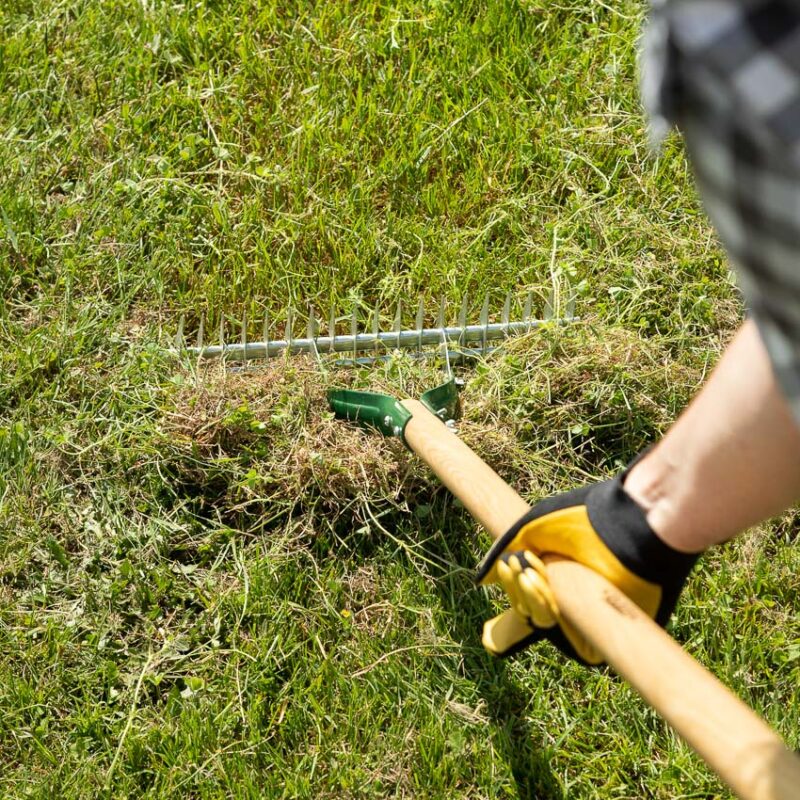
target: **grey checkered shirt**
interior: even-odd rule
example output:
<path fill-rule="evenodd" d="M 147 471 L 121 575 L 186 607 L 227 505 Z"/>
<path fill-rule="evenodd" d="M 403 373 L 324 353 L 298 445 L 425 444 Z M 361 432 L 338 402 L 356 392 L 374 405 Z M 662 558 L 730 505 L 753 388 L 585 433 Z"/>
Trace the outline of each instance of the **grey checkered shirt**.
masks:
<path fill-rule="evenodd" d="M 740 285 L 770 355 L 775 372 L 800 422 L 800 0 L 654 0 L 651 16 L 643 38 L 642 89 L 655 140 L 661 138 L 674 123 L 682 130 L 706 208 L 738 272 Z"/>

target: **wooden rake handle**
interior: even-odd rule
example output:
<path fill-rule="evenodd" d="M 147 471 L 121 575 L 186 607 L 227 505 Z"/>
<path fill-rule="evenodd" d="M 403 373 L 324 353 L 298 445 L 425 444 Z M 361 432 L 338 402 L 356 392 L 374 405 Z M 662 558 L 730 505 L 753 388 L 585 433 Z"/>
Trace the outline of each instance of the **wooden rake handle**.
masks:
<path fill-rule="evenodd" d="M 612 584 L 592 570 L 576 562 L 562 559 L 547 561 L 548 578 L 563 616 L 601 652 L 608 663 L 656 710 L 742 800 L 798 800 L 800 796 L 800 758 L 787 748 L 778 735 L 758 716 L 715 677 L 690 656 L 671 637 Z M 404 439 L 496 540 L 526 513 L 531 507 L 505 482 L 418 400 L 405 400 L 401 403 L 413 414 L 404 431 Z"/>

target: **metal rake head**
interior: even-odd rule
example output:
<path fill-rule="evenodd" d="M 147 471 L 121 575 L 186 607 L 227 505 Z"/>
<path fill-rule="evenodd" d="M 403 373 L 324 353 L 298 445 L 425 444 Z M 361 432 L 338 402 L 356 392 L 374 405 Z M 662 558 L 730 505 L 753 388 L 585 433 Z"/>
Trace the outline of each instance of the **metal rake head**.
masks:
<path fill-rule="evenodd" d="M 180 317 L 174 351 L 201 359 L 221 358 L 226 361 L 241 362 L 270 359 L 283 354 L 309 353 L 320 360 L 331 355 L 335 366 L 347 366 L 367 364 L 388 356 L 395 350 L 410 350 L 421 356 L 432 351 L 443 351 L 446 360 L 481 355 L 491 352 L 494 343 L 509 336 L 528 332 L 545 324 L 562 324 L 574 321 L 574 297 L 566 303 L 563 316 L 556 316 L 552 293 L 545 302 L 540 317 L 533 317 L 534 293 L 528 292 L 522 304 L 519 318 L 512 320 L 513 295 L 509 293 L 505 296 L 501 312 L 491 322 L 489 293 L 483 297 L 478 324 L 468 323 L 469 301 L 466 294 L 462 300 L 455 323 L 447 323 L 447 303 L 442 297 L 431 325 L 422 300 L 416 305 L 414 328 L 403 328 L 404 306 L 398 301 L 391 330 L 382 329 L 380 307 L 372 308 L 366 326 L 360 329 L 358 306 L 345 316 L 338 316 L 332 308 L 326 323 L 326 334 L 321 335 L 322 324 L 313 306 L 309 308 L 304 335 L 296 336 L 296 312 L 290 306 L 281 320 L 284 329 L 278 338 L 270 336 L 274 327 L 268 311 L 263 316 L 260 340 L 251 341 L 248 336 L 250 326 L 246 312 L 232 324 L 239 329 L 238 341 L 226 340 L 226 322 L 224 317 L 220 320 L 218 343 L 207 343 L 204 317 L 199 320 L 195 345 L 187 346 L 184 333 L 185 317 Z"/>

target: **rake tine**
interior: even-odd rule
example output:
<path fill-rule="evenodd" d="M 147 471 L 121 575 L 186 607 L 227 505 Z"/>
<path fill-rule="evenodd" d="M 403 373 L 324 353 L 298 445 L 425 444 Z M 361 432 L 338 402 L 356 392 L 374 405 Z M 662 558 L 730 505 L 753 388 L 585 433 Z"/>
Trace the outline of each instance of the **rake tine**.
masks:
<path fill-rule="evenodd" d="M 396 335 L 396 348 L 400 350 L 400 335 L 402 328 L 402 301 L 398 300 L 394 322 L 394 332 Z"/>
<path fill-rule="evenodd" d="M 307 337 L 311 344 L 314 356 L 319 366 L 324 373 L 326 371 L 317 346 L 317 339 L 319 331 L 319 326 L 315 311 L 313 304 L 309 304 L 309 315 L 307 327 Z"/>
<path fill-rule="evenodd" d="M 358 334 L 358 329 L 357 306 L 354 304 L 351 315 L 351 333 L 353 344 L 353 357 L 354 363 L 356 362 L 358 357 L 357 352 L 356 338 Z"/>
<path fill-rule="evenodd" d="M 201 314 L 199 322 L 197 337 L 197 347 L 201 355 L 203 350 L 204 340 L 204 316 L 205 315 Z"/>
<path fill-rule="evenodd" d="M 506 295 L 502 312 L 501 323 L 505 328 L 507 333 L 510 320 L 510 314 L 511 302 L 512 296 L 510 291 Z"/>
<path fill-rule="evenodd" d="M 424 322 L 425 313 L 424 306 L 424 300 L 420 297 L 416 318 L 416 329 L 418 336 L 418 344 L 417 349 L 420 353 L 422 349 L 422 333 Z"/>
<path fill-rule="evenodd" d="M 286 351 L 290 356 L 292 353 L 292 344 L 294 341 L 294 310 L 290 305 L 286 312 L 286 331 L 285 335 L 287 344 Z"/>
<path fill-rule="evenodd" d="M 451 368 L 449 352 L 449 346 L 446 331 L 446 299 L 443 294 L 440 299 L 436 325 L 441 332 L 442 343 L 444 351 L 446 376 L 451 377 Z"/>
<path fill-rule="evenodd" d="M 219 343 L 222 350 L 222 361 L 224 367 L 226 360 L 227 349 L 225 346 L 225 316 L 223 312 L 220 317 L 219 332 Z"/>
<path fill-rule="evenodd" d="M 309 307 L 309 310 L 307 328 L 307 338 L 311 340 L 316 340 L 318 333 L 318 327 L 314 307 L 312 303 Z"/>
<path fill-rule="evenodd" d="M 379 303 L 376 301 L 373 314 L 372 329 L 372 333 L 375 339 L 374 345 L 374 349 L 377 355 L 379 349 L 379 340 L 378 336 L 380 331 L 380 318 Z"/>
<path fill-rule="evenodd" d="M 532 291 L 528 291 L 525 302 L 524 306 L 523 315 L 523 322 L 530 323 L 531 313 L 532 313 L 533 293 Z"/>
<path fill-rule="evenodd" d="M 468 296 L 466 292 L 462 299 L 461 305 L 458 317 L 458 326 L 461 330 L 459 337 L 459 347 L 463 347 L 464 343 L 465 331 L 467 323 L 468 303 Z"/>
<path fill-rule="evenodd" d="M 483 328 L 482 343 L 482 348 L 485 352 L 487 346 L 488 318 L 489 318 L 489 295 L 487 291 L 485 295 L 480 315 L 480 324 Z"/>
<path fill-rule="evenodd" d="M 443 330 L 446 326 L 446 300 L 445 296 L 441 296 L 440 300 L 438 313 L 437 318 L 437 327 Z"/>
<path fill-rule="evenodd" d="M 241 328 L 242 359 L 245 365 L 248 357 L 247 354 L 247 310 L 245 306 L 243 310 Z"/>
<path fill-rule="evenodd" d="M 552 290 L 548 293 L 543 312 L 543 318 L 545 321 L 549 321 L 553 319 L 554 311 L 554 294 Z"/>
<path fill-rule="evenodd" d="M 175 348 L 179 353 L 183 351 L 185 344 L 184 339 L 184 335 L 185 315 L 182 314 L 179 319 L 178 327 L 175 339 Z"/>
<path fill-rule="evenodd" d="M 265 309 L 265 314 L 264 318 L 263 327 L 262 337 L 264 342 L 265 348 L 265 360 L 268 361 L 270 357 L 269 350 L 269 311 Z"/>

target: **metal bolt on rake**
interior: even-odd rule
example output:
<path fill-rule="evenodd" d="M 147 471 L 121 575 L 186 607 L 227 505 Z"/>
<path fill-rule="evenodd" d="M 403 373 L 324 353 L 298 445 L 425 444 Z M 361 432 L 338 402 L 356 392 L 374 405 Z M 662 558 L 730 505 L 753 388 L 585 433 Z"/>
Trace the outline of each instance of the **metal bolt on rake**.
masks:
<path fill-rule="evenodd" d="M 520 319 L 511 320 L 512 293 L 506 295 L 499 322 L 490 322 L 489 294 L 484 295 L 478 324 L 467 323 L 469 304 L 467 296 L 462 299 L 456 324 L 447 324 L 447 308 L 444 298 L 440 301 L 434 327 L 425 327 L 425 305 L 421 299 L 416 310 L 414 329 L 402 328 L 403 304 L 398 302 L 391 331 L 381 330 L 379 306 L 373 310 L 368 331 L 359 329 L 357 308 L 347 318 L 337 317 L 333 309 L 329 315 L 326 335 L 320 335 L 320 323 L 312 306 L 309 311 L 305 336 L 294 336 L 295 313 L 291 308 L 287 309 L 282 338 L 270 338 L 270 314 L 264 314 L 261 341 L 248 341 L 248 321 L 245 313 L 239 325 L 241 333 L 238 341 L 226 341 L 224 320 L 220 323 L 218 344 L 210 344 L 205 341 L 205 325 L 202 317 L 199 323 L 196 344 L 187 347 L 184 336 L 184 317 L 180 318 L 174 350 L 204 359 L 223 358 L 227 361 L 243 361 L 272 358 L 284 353 L 309 353 L 320 357 L 326 354 L 349 354 L 352 358 L 342 363 L 364 363 L 397 349 L 421 350 L 443 344 L 465 355 L 485 354 L 491 350 L 491 343 L 513 335 L 526 333 L 546 323 L 564 324 L 574 321 L 574 297 L 567 302 L 562 316 L 556 316 L 552 294 L 546 302 L 540 319 L 532 315 L 534 292 L 529 292 L 524 301 Z M 336 327 L 349 322 L 350 333 L 338 333 Z M 366 360 L 359 354 L 372 354 Z"/>

